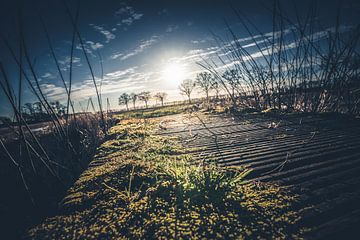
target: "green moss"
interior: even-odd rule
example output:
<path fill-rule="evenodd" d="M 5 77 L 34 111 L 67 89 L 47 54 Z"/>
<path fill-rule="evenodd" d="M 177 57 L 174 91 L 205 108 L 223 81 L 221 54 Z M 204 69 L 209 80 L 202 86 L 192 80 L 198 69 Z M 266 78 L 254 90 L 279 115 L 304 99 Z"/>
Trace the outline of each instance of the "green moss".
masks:
<path fill-rule="evenodd" d="M 192 157 L 179 143 L 175 137 L 153 135 L 152 131 L 159 122 L 155 119 L 145 121 L 141 119 L 129 119 L 110 129 L 110 139 L 100 147 L 93 163 L 100 164 L 85 171 L 70 190 L 62 205 L 62 214 L 48 219 L 29 231 L 29 237 L 39 239 L 124 239 L 135 238 L 146 239 L 151 238 L 178 239 L 221 238 L 234 239 L 275 238 L 284 239 L 296 237 L 300 233 L 290 226 L 300 220 L 300 213 L 291 211 L 291 207 L 297 202 L 298 196 L 285 189 L 273 184 L 245 183 L 244 179 L 249 171 L 238 167 L 219 168 L 213 165 L 199 166 L 191 164 Z"/>

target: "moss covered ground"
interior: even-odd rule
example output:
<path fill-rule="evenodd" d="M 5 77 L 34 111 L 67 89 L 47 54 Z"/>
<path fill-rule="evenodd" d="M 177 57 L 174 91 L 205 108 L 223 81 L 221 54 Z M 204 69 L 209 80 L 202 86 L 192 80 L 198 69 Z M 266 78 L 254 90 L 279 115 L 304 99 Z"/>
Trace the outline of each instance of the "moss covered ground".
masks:
<path fill-rule="evenodd" d="M 214 165 L 197 165 L 191 164 L 192 157 L 176 137 L 156 135 L 155 130 L 160 121 L 158 118 L 137 118 L 127 115 L 117 116 L 121 121 L 110 130 L 109 138 L 99 147 L 92 163 L 70 190 L 61 204 L 61 210 L 59 215 L 46 219 L 43 223 L 29 230 L 27 238 L 34 239 L 205 239 L 278 239 L 301 238 L 301 231 L 293 227 L 300 219 L 300 213 L 291 210 L 297 203 L 299 196 L 289 190 L 273 184 L 246 181 L 246 175 L 250 170 L 234 167 L 220 168 Z"/>

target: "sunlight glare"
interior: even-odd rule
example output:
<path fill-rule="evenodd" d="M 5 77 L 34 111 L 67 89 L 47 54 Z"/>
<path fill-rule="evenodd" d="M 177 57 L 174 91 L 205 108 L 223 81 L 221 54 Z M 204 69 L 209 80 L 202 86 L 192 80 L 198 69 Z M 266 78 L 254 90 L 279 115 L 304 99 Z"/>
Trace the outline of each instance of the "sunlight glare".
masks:
<path fill-rule="evenodd" d="M 186 77 L 186 71 L 184 67 L 178 63 L 174 62 L 167 64 L 164 68 L 162 72 L 162 78 L 165 84 L 170 86 L 173 87 L 178 87 L 182 80 L 184 80 Z"/>

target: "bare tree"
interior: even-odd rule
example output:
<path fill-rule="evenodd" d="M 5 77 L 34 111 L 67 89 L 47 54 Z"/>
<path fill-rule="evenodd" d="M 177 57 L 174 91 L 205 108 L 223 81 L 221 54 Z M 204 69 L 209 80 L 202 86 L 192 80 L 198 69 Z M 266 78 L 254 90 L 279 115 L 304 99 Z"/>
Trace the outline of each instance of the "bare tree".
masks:
<path fill-rule="evenodd" d="M 217 78 L 212 78 L 211 85 L 211 90 L 212 88 L 215 92 L 216 99 L 218 99 L 220 92 L 221 88 L 221 84 L 218 80 Z"/>
<path fill-rule="evenodd" d="M 197 86 L 199 86 L 204 93 L 205 93 L 207 102 L 209 102 L 209 93 L 212 88 L 212 81 L 213 77 L 211 73 L 207 72 L 202 72 L 198 74 L 197 74 L 196 78 L 196 82 Z"/>
<path fill-rule="evenodd" d="M 122 94 L 121 94 L 118 100 L 119 100 L 119 105 L 125 104 L 127 109 L 128 112 L 129 110 L 129 109 L 128 105 L 131 99 L 131 96 L 129 94 L 125 93 L 124 93 Z"/>
<path fill-rule="evenodd" d="M 232 70 L 227 70 L 223 73 L 222 77 L 225 81 L 230 87 L 232 95 L 235 96 L 235 90 L 239 87 L 240 81 L 240 76 L 238 70 L 234 69 L 230 69 Z"/>
<path fill-rule="evenodd" d="M 154 97 L 160 101 L 162 106 L 164 105 L 164 100 L 167 96 L 167 93 L 163 92 L 159 92 L 155 94 Z"/>
<path fill-rule="evenodd" d="M 130 97 L 131 98 L 133 105 L 134 110 L 136 106 L 135 107 L 136 103 L 136 102 L 138 98 L 138 94 L 134 93 L 132 93 L 131 92 Z"/>
<path fill-rule="evenodd" d="M 179 88 L 180 92 L 182 95 L 186 95 L 188 98 L 190 104 L 191 102 L 191 94 L 194 89 L 196 85 L 194 81 L 190 79 L 188 79 L 184 80 L 180 85 Z"/>
<path fill-rule="evenodd" d="M 145 92 L 141 92 L 138 96 L 139 100 L 144 101 L 144 102 L 146 106 L 147 109 L 148 107 L 148 101 L 150 100 L 151 96 L 150 92 L 148 91 L 143 91 Z"/>

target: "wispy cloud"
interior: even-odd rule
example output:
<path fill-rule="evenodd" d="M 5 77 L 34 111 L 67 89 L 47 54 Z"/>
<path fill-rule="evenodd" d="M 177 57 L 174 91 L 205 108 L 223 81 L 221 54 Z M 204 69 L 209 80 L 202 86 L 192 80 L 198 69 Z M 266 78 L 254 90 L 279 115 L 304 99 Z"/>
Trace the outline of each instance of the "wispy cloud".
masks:
<path fill-rule="evenodd" d="M 130 16 L 127 18 L 121 20 L 121 23 L 129 26 L 133 24 L 133 22 L 142 18 L 143 14 L 135 13 L 134 14 Z"/>
<path fill-rule="evenodd" d="M 86 41 L 86 42 L 91 48 L 91 49 L 95 50 L 103 48 L 104 46 L 103 44 L 96 42 L 98 43 L 95 43 L 91 41 Z"/>
<path fill-rule="evenodd" d="M 69 64 L 71 60 L 70 56 L 66 56 L 66 57 L 62 59 L 64 60 L 58 60 L 59 64 L 63 65 L 67 65 Z M 75 57 L 75 55 L 72 60 L 73 63 L 78 63 L 80 62 L 80 58 L 79 57 Z"/>
<path fill-rule="evenodd" d="M 70 56 L 66 56 L 60 60 L 58 60 L 59 65 L 60 63 L 60 68 L 62 71 L 66 71 L 68 70 L 70 66 L 70 62 L 71 60 Z M 81 59 L 79 57 L 73 56 L 72 62 L 73 60 L 73 66 L 81 67 L 82 66 L 81 61 Z"/>
<path fill-rule="evenodd" d="M 119 23 L 116 24 L 119 26 L 120 26 L 124 25 L 129 26 L 133 24 L 136 21 L 140 20 L 144 15 L 144 14 L 136 12 L 133 7 L 126 5 L 116 11 L 115 14 L 116 16 L 122 18 Z"/>
<path fill-rule="evenodd" d="M 126 76 L 132 74 L 134 74 L 136 69 L 139 67 L 136 66 L 134 67 L 133 67 L 123 70 L 119 70 L 105 74 L 105 79 L 115 79 Z"/>
<path fill-rule="evenodd" d="M 40 85 L 41 88 L 43 93 L 52 101 L 59 101 L 64 100 L 66 96 L 66 92 L 64 87 L 61 87 L 54 84 L 45 83 Z"/>
<path fill-rule="evenodd" d="M 110 59 L 113 59 L 114 60 L 119 58 L 125 55 L 122 53 L 114 53 L 116 54 L 112 54 L 110 57 Z"/>
<path fill-rule="evenodd" d="M 111 32 L 110 31 L 105 29 L 104 27 L 93 24 L 88 24 L 91 26 L 97 31 L 103 35 L 105 36 L 106 40 L 105 42 L 108 43 L 112 40 L 116 38 L 116 35 Z"/>
<path fill-rule="evenodd" d="M 205 42 L 207 41 L 204 39 L 200 39 L 202 40 L 191 40 L 190 42 L 194 44 L 206 43 Z"/>
<path fill-rule="evenodd" d="M 159 36 L 152 36 L 150 39 L 142 41 L 141 42 L 135 49 L 128 53 L 121 56 L 121 60 L 125 60 L 138 54 L 141 53 L 148 48 L 159 41 Z"/>
<path fill-rule="evenodd" d="M 84 48 L 86 52 L 87 53 L 93 56 L 97 56 L 92 52 L 95 51 L 104 47 L 104 45 L 98 42 L 89 41 L 85 41 L 87 42 L 84 42 Z M 82 47 L 81 44 L 78 44 L 76 47 L 76 49 L 82 51 Z"/>
<path fill-rule="evenodd" d="M 56 78 L 55 77 L 52 73 L 48 72 L 47 72 L 41 76 L 41 78 L 52 79 Z"/>
<path fill-rule="evenodd" d="M 150 79 L 152 79 L 153 72 L 149 71 L 144 72 L 138 71 L 138 67 L 130 67 L 130 68 L 119 70 L 105 74 L 102 82 L 102 86 L 101 90 L 102 94 L 108 94 L 126 92 L 133 91 L 135 92 L 144 90 Z M 92 79 L 87 79 L 73 85 L 73 100 L 82 100 L 91 97 L 95 96 L 95 91 Z M 96 81 L 98 82 L 101 80 L 97 78 Z"/>

